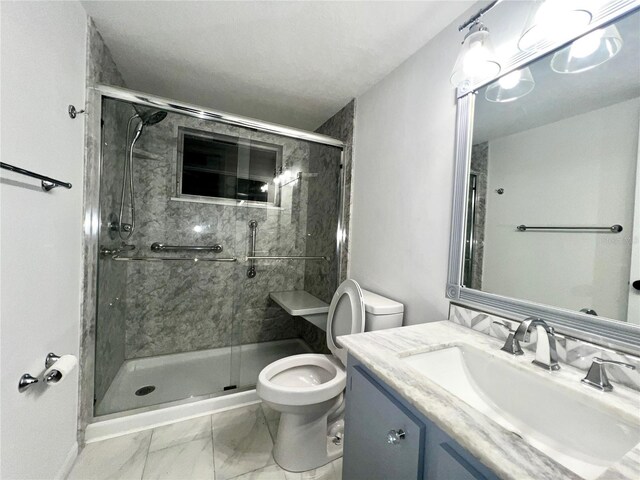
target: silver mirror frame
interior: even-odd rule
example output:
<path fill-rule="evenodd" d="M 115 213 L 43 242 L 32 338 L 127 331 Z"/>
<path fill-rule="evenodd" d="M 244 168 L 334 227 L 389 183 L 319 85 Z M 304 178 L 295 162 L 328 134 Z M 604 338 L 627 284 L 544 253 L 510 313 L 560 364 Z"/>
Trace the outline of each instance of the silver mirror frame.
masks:
<path fill-rule="evenodd" d="M 446 297 L 455 303 L 517 320 L 530 316 L 540 317 L 555 327 L 560 333 L 600 344 L 633 354 L 640 354 L 640 326 L 629 324 L 625 322 L 589 315 L 560 308 L 480 291 L 464 287 L 462 283 L 467 206 L 467 194 L 472 142 L 475 96 L 478 89 L 513 71 L 522 67 L 570 43 L 577 38 L 616 20 L 640 8 L 640 0 L 619 0 L 610 3 L 594 15 L 590 24 L 581 32 L 561 42 L 547 42 L 538 51 L 517 54 L 505 62 L 499 76 L 457 89 L 457 113 L 454 180 L 450 245 Z"/>

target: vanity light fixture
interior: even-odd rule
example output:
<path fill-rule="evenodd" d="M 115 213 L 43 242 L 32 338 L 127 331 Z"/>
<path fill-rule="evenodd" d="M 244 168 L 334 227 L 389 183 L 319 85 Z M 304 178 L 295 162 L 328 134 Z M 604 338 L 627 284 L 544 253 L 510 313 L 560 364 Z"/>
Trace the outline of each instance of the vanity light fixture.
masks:
<path fill-rule="evenodd" d="M 535 83 L 529 67 L 524 67 L 503 76 L 488 86 L 485 93 L 485 98 L 491 102 L 502 103 L 511 102 L 528 94 L 534 89 Z"/>
<path fill-rule="evenodd" d="M 537 0 L 539 6 L 532 9 L 522 34 L 518 42 L 518 47 L 523 53 L 537 50 L 546 43 L 560 41 L 564 39 L 568 39 L 582 31 L 591 21 L 593 12 L 603 0 Z"/>
<path fill-rule="evenodd" d="M 497 76 L 501 68 L 495 56 L 488 30 L 479 19 L 503 0 L 493 0 L 458 27 L 458 31 L 462 31 L 466 28 L 470 28 L 463 40 L 461 49 L 457 57 L 450 79 L 452 86 L 459 88 L 463 88 L 482 80 Z"/>
<path fill-rule="evenodd" d="M 596 67 L 606 62 L 618 54 L 623 44 L 623 41 L 618 30 L 614 24 L 610 26 L 593 31 L 577 39 L 568 46 L 554 54 L 551 61 L 551 68 L 558 73 L 577 73 L 586 71 Z"/>
<path fill-rule="evenodd" d="M 469 31 L 464 38 L 461 49 L 456 60 L 453 71 L 450 78 L 451 84 L 456 87 L 460 87 L 466 84 L 476 83 L 484 79 L 494 77 L 498 75 L 501 69 L 500 65 L 496 59 L 490 38 L 489 31 L 481 22 L 477 20 L 471 24 Z"/>

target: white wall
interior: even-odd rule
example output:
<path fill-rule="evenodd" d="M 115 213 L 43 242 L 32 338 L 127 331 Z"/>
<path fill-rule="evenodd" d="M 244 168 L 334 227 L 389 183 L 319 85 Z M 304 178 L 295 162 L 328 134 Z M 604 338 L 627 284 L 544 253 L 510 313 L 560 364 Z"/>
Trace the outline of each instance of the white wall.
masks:
<path fill-rule="evenodd" d="M 389 75 L 357 99 L 354 150 L 353 203 L 350 276 L 358 281 L 363 287 L 405 303 L 405 325 L 447 319 L 448 305 L 445 292 L 448 259 L 453 181 L 456 99 L 449 80 L 461 40 L 457 20 Z"/>
<path fill-rule="evenodd" d="M 1 479 L 48 479 L 60 475 L 73 458 L 76 444 L 77 400 L 78 390 L 77 371 L 62 383 L 48 388 L 41 383 L 22 395 L 17 392 L 17 381 L 23 373 L 42 374 L 46 354 L 50 351 L 60 354 L 78 354 L 80 313 L 83 151 L 84 119 L 71 120 L 66 113 L 68 103 L 83 108 L 85 93 L 85 74 L 86 14 L 78 2 L 1 2 L 1 161 L 72 182 L 72 190 L 58 188 L 47 194 L 40 190 L 38 181 L 3 170 L 0 182 L 1 342 L 0 362 Z"/>
<path fill-rule="evenodd" d="M 640 99 L 634 99 L 519 133 L 489 141 L 488 189 L 483 275 L 483 290 L 516 298 L 522 298 L 575 311 L 585 308 L 594 308 L 599 315 L 622 320 L 626 320 L 631 247 L 640 109 Z M 620 224 L 625 228 L 621 234 L 549 233 L 520 233 L 514 227 L 519 224 L 540 225 L 606 225 Z M 496 188 L 504 188 L 504 195 L 494 194 Z"/>

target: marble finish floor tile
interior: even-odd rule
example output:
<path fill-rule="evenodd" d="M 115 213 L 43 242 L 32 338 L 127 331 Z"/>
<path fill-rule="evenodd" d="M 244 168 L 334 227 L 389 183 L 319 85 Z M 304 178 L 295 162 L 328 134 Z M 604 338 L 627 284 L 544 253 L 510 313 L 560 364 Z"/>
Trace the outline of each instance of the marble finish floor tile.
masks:
<path fill-rule="evenodd" d="M 68 477 L 69 480 L 140 480 L 143 472 L 151 438 L 152 430 L 126 435 L 111 439 L 89 444 L 82 451 Z"/>
<path fill-rule="evenodd" d="M 183 443 L 149 453 L 142 478 L 144 480 L 214 480 L 213 448 L 211 435 L 207 438 L 203 438 Z"/>
<path fill-rule="evenodd" d="M 336 477 L 336 472 L 333 462 L 318 468 L 304 472 L 295 473 L 293 472 L 284 471 L 284 473 L 286 480 L 337 480 L 341 478 L 341 475 Z"/>
<path fill-rule="evenodd" d="M 149 449 L 149 453 L 193 441 L 203 439 L 212 439 L 211 417 L 208 415 L 160 427 L 154 428 Z"/>
<path fill-rule="evenodd" d="M 229 479 L 268 466 L 274 463 L 272 455 L 273 444 L 260 403 L 212 415 L 215 471 L 217 480 Z"/>
<path fill-rule="evenodd" d="M 233 478 L 232 480 L 341 480 L 342 476 L 342 460 L 341 458 L 328 464 L 313 470 L 298 473 L 285 471 L 276 464 L 265 467 Z"/>
<path fill-rule="evenodd" d="M 329 464 L 307 472 L 295 473 L 285 471 L 275 463 L 272 454 L 273 444 L 279 420 L 279 413 L 262 404 L 256 404 L 211 415 L 204 416 L 87 445 L 78 458 L 69 476 L 69 480 L 300 480 L 341 480 L 342 458 Z"/>
<path fill-rule="evenodd" d="M 285 476 L 285 471 L 281 469 L 278 465 L 270 465 L 270 466 L 263 468 L 250 472 L 244 474 L 233 478 L 233 480 L 287 480 Z"/>
<path fill-rule="evenodd" d="M 273 441 L 275 443 L 276 438 L 278 430 L 280 418 L 280 412 L 274 410 L 262 402 L 262 408 L 267 424 L 270 433 Z"/>

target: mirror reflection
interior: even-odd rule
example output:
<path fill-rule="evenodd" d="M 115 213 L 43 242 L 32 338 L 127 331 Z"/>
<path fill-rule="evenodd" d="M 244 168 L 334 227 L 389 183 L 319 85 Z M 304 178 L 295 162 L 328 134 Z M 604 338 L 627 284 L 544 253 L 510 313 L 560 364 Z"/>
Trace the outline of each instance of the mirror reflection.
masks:
<path fill-rule="evenodd" d="M 632 285 L 640 279 L 640 204 L 638 139 L 640 119 L 640 13 L 636 12 L 606 27 L 587 34 L 569 45 L 501 78 L 478 91 L 476 95 L 469 183 L 463 285 L 478 290 L 614 319 L 640 324 L 640 292 Z"/>

